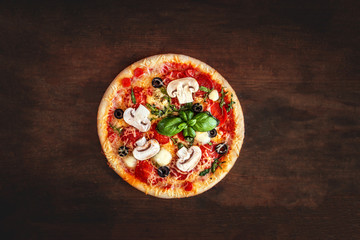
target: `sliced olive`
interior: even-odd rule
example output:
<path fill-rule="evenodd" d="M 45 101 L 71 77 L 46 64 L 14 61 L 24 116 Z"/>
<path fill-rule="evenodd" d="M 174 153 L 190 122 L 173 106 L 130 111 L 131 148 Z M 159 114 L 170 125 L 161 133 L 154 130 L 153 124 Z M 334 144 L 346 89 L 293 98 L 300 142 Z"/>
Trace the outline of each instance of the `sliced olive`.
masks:
<path fill-rule="evenodd" d="M 165 166 L 162 166 L 158 168 L 157 171 L 158 175 L 161 177 L 165 177 L 169 175 L 170 170 L 169 168 Z"/>
<path fill-rule="evenodd" d="M 228 145 L 225 143 L 221 143 L 219 144 L 215 147 L 215 151 L 220 154 L 224 154 L 228 152 Z"/>
<path fill-rule="evenodd" d="M 216 129 L 212 129 L 212 130 L 208 132 L 209 137 L 212 138 L 216 136 L 217 136 L 217 132 Z"/>
<path fill-rule="evenodd" d="M 198 103 L 196 103 L 192 106 L 192 110 L 197 113 L 201 112 L 203 109 L 202 105 Z"/>
<path fill-rule="evenodd" d="M 116 109 L 114 112 L 114 114 L 115 118 L 120 119 L 124 118 L 123 117 L 123 113 L 124 113 L 122 109 Z"/>
<path fill-rule="evenodd" d="M 128 148 L 125 146 L 120 146 L 118 150 L 118 152 L 119 156 L 124 157 L 128 154 Z"/>
<path fill-rule="evenodd" d="M 152 86 L 155 88 L 159 88 L 163 86 L 164 85 L 162 79 L 157 77 L 155 77 L 152 81 Z"/>

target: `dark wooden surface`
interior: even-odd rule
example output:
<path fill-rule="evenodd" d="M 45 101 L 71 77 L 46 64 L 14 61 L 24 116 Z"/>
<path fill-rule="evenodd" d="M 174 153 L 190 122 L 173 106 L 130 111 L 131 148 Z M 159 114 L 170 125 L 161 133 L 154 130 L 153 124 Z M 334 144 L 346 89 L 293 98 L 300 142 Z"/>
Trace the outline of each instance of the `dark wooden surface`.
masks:
<path fill-rule="evenodd" d="M 359 104 L 360 100 L 359 1 L 263 1 L 249 1 L 230 1 L 125 2 L 117 1 L 107 4 L 99 2 L 75 3 L 69 1 L 61 3 L 39 2 L 1 2 L 0 7 L 0 91 L 1 105 L 0 219 L 1 238 L 16 239 L 360 239 L 360 138 Z M 109 168 L 101 151 L 96 129 L 96 117 L 98 105 L 106 88 L 117 74 L 131 63 L 148 56 L 168 52 L 181 53 L 200 59 L 217 69 L 232 85 L 240 98 L 245 117 L 246 136 L 241 155 L 233 169 L 222 182 L 206 193 L 189 199 L 163 200 L 148 196 L 128 185 Z"/>

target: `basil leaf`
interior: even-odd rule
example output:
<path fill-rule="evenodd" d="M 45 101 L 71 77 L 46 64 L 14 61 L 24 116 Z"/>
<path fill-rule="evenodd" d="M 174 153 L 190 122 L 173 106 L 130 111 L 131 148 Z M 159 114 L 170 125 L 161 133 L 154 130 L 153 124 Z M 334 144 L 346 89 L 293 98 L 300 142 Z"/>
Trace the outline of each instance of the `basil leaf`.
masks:
<path fill-rule="evenodd" d="M 188 126 L 192 127 L 194 124 L 195 126 L 195 124 L 197 120 L 196 119 L 192 119 L 187 122 Z"/>
<path fill-rule="evenodd" d="M 179 115 L 183 121 L 186 121 L 184 122 L 188 121 L 187 115 L 184 111 L 180 111 L 179 114 Z"/>
<path fill-rule="evenodd" d="M 158 123 L 156 128 L 157 132 L 161 134 L 166 136 L 170 136 L 170 137 L 182 131 L 184 129 L 177 127 L 184 121 L 179 117 L 167 117 L 163 119 Z"/>
<path fill-rule="evenodd" d="M 189 131 L 190 127 L 187 128 L 182 131 L 184 132 L 182 132 L 184 137 L 188 137 L 189 135 Z"/>
<path fill-rule="evenodd" d="M 218 124 L 218 120 L 209 114 L 205 112 L 203 112 L 198 114 L 193 118 L 194 120 L 195 118 L 196 122 L 192 127 L 195 131 L 202 132 L 206 132 L 211 130 L 215 128 Z"/>
<path fill-rule="evenodd" d="M 134 105 L 135 103 L 136 105 L 136 99 L 134 93 L 133 88 L 131 88 L 131 99 Z"/>
<path fill-rule="evenodd" d="M 177 127 L 179 129 L 184 130 L 182 129 L 187 129 L 188 127 L 186 123 L 184 122 L 180 123 Z"/>
<path fill-rule="evenodd" d="M 194 115 L 194 112 L 189 110 L 187 111 L 185 111 L 187 118 L 186 122 L 187 121 L 188 121 L 192 119 Z"/>
<path fill-rule="evenodd" d="M 188 127 L 188 132 L 190 137 L 194 138 L 196 136 L 196 132 L 195 131 L 192 127 Z"/>

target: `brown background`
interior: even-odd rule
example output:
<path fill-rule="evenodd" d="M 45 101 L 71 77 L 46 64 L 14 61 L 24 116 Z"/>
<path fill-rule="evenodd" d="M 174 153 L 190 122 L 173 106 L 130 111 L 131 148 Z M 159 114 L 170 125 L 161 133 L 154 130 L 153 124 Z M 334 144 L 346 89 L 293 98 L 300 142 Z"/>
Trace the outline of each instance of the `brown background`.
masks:
<path fill-rule="evenodd" d="M 359 1 L 272 1 L 214 1 L 115 2 L 110 3 L 92 2 L 83 3 L 13 2 L 0 4 L 1 143 L 0 182 L 1 238 L 16 239 L 282 239 L 360 239 L 360 174 L 359 151 L 360 135 L 359 104 L 360 100 Z M 181 200 L 163 200 L 148 196 L 128 185 L 109 168 L 101 151 L 96 130 L 97 107 L 107 86 L 121 70 L 136 61 L 151 55 L 168 52 L 181 53 L 200 59 L 217 69 L 234 87 L 244 109 L 246 132 L 245 143 L 237 163 L 225 179 L 211 190 L 199 196 Z"/>

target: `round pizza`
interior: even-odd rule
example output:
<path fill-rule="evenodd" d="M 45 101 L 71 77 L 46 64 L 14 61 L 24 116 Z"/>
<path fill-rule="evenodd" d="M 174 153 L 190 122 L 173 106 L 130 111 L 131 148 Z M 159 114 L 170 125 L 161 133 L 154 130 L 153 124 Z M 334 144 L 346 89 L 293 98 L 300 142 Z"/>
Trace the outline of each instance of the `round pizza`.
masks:
<path fill-rule="evenodd" d="M 163 54 L 146 58 L 135 63 L 125 69 L 115 78 L 106 91 L 99 106 L 97 121 L 98 133 L 103 151 L 111 168 L 126 181 L 131 185 L 147 194 L 162 198 L 177 198 L 193 196 L 208 190 L 221 180 L 231 169 L 239 155 L 244 136 L 244 123 L 242 110 L 236 94 L 227 81 L 216 71 L 206 64 L 196 59 L 184 55 L 174 54 Z"/>

